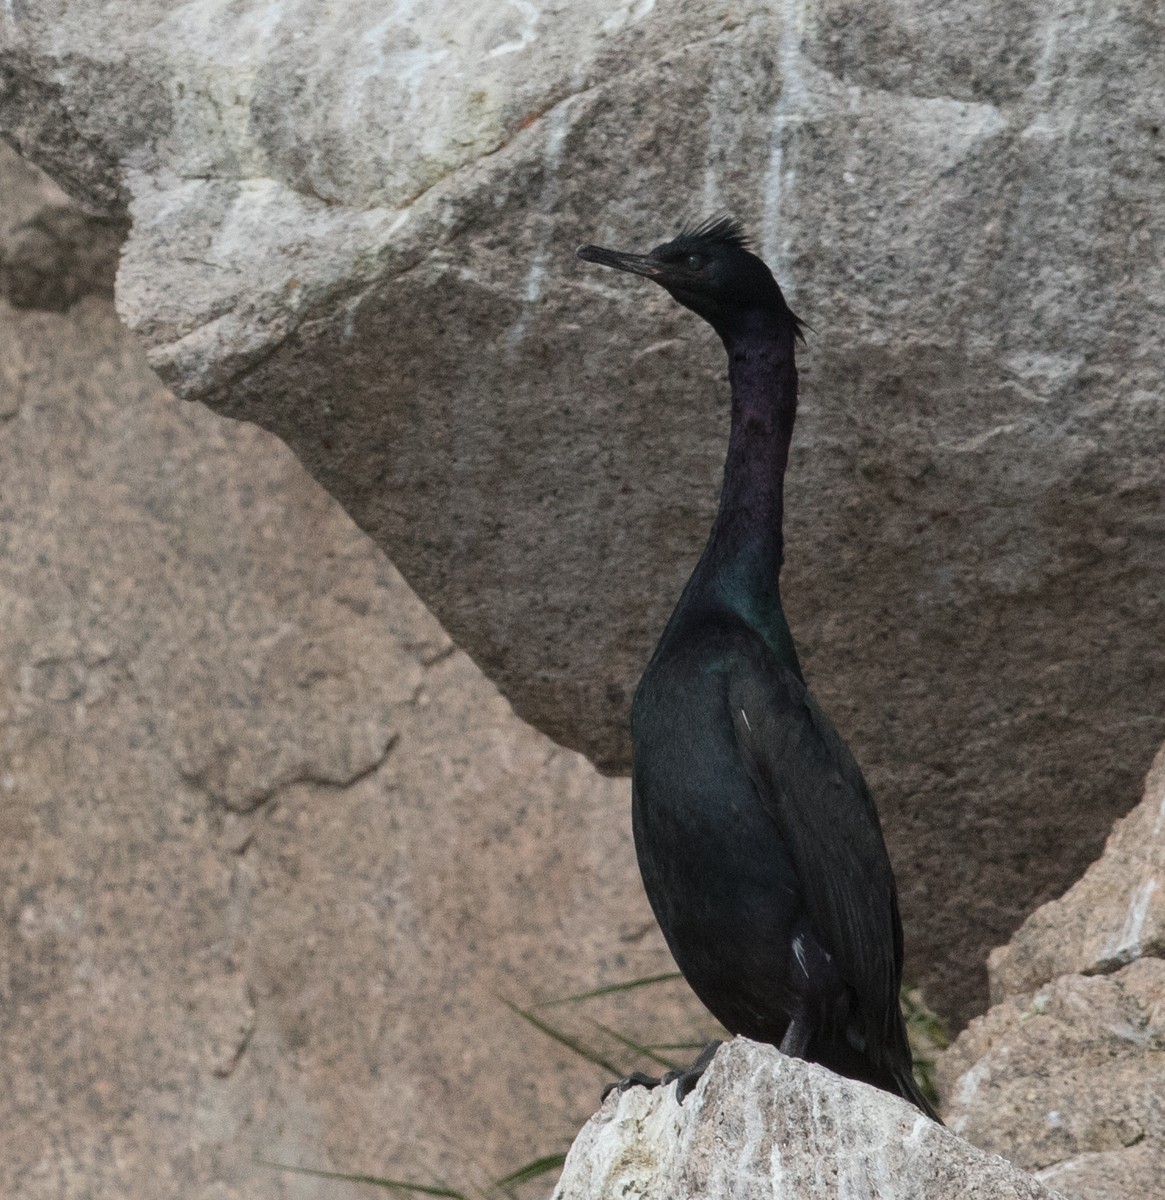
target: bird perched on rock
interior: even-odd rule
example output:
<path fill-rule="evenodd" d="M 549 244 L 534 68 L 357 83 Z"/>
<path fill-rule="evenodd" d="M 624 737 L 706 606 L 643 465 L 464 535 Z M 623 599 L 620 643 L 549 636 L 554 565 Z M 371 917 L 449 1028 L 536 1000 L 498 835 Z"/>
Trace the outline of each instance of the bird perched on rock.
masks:
<path fill-rule="evenodd" d="M 732 403 L 731 428 L 719 507 L 706 547 L 681 596 L 637 689 L 632 710 L 634 839 L 645 889 L 673 956 L 695 993 L 726 1029 L 902 1096 L 938 1120 L 916 1083 L 899 998 L 904 947 L 895 884 L 873 799 L 852 754 L 807 689 L 781 602 L 783 484 L 797 403 L 795 350 L 802 328 L 765 263 L 749 251 L 739 225 L 724 217 L 688 230 L 643 256 L 583 245 L 579 258 L 650 279 L 713 326 L 727 350 Z M 715 1042 L 678 1078 L 681 1101 L 714 1055 Z M 636 1074 L 618 1086 L 660 1081 Z"/>

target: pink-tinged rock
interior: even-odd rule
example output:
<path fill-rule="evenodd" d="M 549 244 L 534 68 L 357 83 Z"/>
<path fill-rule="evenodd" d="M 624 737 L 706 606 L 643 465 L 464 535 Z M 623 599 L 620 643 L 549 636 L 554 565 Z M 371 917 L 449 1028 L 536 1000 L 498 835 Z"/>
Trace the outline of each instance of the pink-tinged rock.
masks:
<path fill-rule="evenodd" d="M 1162 1196 L 1165 1162 L 1165 960 L 1144 957 L 1107 976 L 1063 975 L 1029 996 L 1011 996 L 974 1021 L 938 1062 L 939 1088 L 945 1099 L 943 1113 L 951 1129 L 978 1146 L 1002 1154 L 1076 1200 L 1123 1200 Z"/>

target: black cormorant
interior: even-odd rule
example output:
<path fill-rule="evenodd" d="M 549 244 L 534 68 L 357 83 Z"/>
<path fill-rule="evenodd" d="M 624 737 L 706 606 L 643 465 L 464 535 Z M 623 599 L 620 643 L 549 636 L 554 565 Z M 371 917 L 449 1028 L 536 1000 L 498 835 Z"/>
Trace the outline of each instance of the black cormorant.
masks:
<path fill-rule="evenodd" d="M 899 1004 L 903 943 L 895 883 L 873 800 L 850 750 L 808 692 L 780 599 L 783 485 L 797 402 L 795 346 L 802 329 L 766 264 L 748 250 L 739 225 L 724 217 L 686 231 L 643 256 L 584 245 L 577 252 L 581 259 L 647 277 L 712 325 L 727 350 L 732 402 L 731 429 L 718 512 L 702 557 L 685 587 L 638 687 L 632 709 L 634 839 L 646 892 L 676 962 L 695 993 L 725 1028 L 904 1097 L 938 1120 L 913 1078 L 911 1053 Z M 692 1087 L 714 1052 L 715 1043 L 678 1077 L 681 1100 Z M 637 1074 L 622 1084 L 659 1082 Z"/>

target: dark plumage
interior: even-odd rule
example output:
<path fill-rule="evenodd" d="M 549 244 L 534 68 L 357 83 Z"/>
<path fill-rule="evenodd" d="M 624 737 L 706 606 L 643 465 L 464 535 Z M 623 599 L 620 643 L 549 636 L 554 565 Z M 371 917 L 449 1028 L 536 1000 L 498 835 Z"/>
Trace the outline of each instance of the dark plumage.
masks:
<path fill-rule="evenodd" d="M 766 265 L 749 251 L 740 226 L 723 217 L 689 230 L 642 256 L 583 246 L 578 257 L 650 278 L 715 327 L 727 350 L 732 397 L 732 424 L 718 513 L 702 557 L 685 587 L 637 690 L 632 711 L 634 764 L 633 829 L 645 890 L 677 963 L 692 988 L 725 1028 L 903 1096 L 937 1119 L 916 1085 L 898 997 L 902 971 L 902 935 L 895 884 L 874 804 L 854 757 L 807 690 L 778 591 L 782 555 L 783 482 L 796 410 L 795 344 L 802 329 Z M 680 1077 L 681 1099 L 711 1057 L 708 1053 Z"/>

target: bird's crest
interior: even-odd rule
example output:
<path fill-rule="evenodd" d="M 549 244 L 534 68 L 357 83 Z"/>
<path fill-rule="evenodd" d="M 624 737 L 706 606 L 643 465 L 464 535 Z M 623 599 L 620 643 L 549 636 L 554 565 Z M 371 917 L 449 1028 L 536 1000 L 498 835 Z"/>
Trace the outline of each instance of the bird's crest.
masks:
<path fill-rule="evenodd" d="M 748 249 L 749 244 L 741 223 L 726 213 L 709 218 L 698 224 L 685 226 L 671 244 L 676 249 L 708 248 L 714 246 L 727 246 L 742 249 Z"/>

